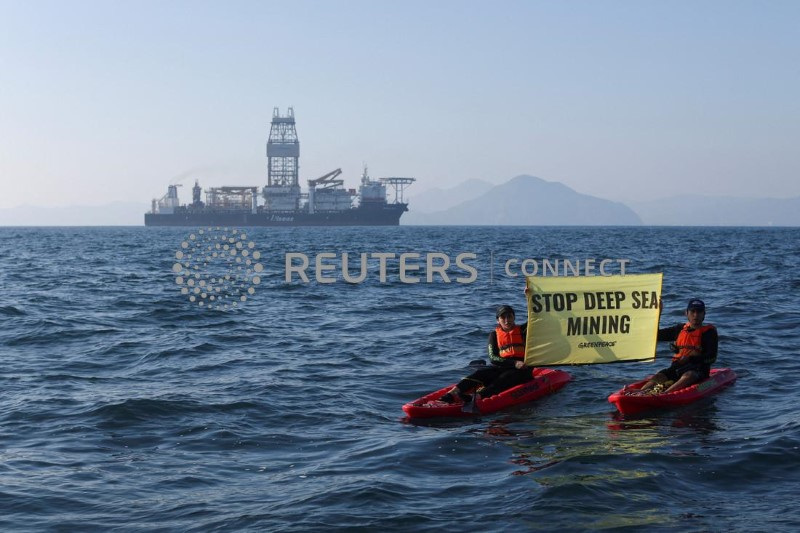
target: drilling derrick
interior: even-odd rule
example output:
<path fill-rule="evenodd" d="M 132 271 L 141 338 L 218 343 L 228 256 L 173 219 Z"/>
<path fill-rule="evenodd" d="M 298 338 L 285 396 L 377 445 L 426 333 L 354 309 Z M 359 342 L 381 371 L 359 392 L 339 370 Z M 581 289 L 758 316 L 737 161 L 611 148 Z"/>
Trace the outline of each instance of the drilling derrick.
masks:
<path fill-rule="evenodd" d="M 265 200 L 265 208 L 269 210 L 292 211 L 299 209 L 301 194 L 298 177 L 299 162 L 299 141 L 297 135 L 293 108 L 289 107 L 286 116 L 281 116 L 278 107 L 274 108 L 267 146 L 268 170 L 268 184 L 263 190 L 263 196 Z"/>
<path fill-rule="evenodd" d="M 281 116 L 277 106 L 273 111 L 273 115 L 267 147 L 268 167 L 268 186 L 298 186 L 299 141 L 296 132 L 293 108 L 289 106 L 287 116 Z"/>

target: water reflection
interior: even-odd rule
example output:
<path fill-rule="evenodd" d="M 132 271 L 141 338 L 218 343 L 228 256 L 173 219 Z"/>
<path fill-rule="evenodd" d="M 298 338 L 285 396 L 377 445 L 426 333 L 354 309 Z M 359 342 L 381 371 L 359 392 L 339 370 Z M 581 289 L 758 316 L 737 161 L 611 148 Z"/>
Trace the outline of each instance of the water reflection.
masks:
<path fill-rule="evenodd" d="M 720 430 L 717 421 L 718 409 L 712 398 L 708 401 L 691 404 L 675 410 L 644 413 L 637 415 L 623 415 L 615 411 L 611 415 L 612 421 L 607 424 L 608 430 L 617 431 L 638 430 L 649 427 L 670 426 L 674 428 L 686 428 L 691 429 L 702 435 L 709 435 Z"/>
<path fill-rule="evenodd" d="M 485 436 L 509 446 L 512 451 L 510 462 L 522 468 L 514 471 L 512 475 L 524 475 L 542 471 L 564 462 L 585 462 L 589 457 L 592 463 L 603 457 L 612 456 L 622 453 L 645 453 L 649 450 L 668 445 L 667 437 L 652 429 L 648 429 L 631 442 L 619 442 L 607 431 L 607 416 L 604 412 L 570 417 L 553 417 L 541 419 L 496 419 L 481 431 Z M 545 484 L 561 482 L 538 477 L 538 482 Z M 627 435 L 626 441 L 630 441 L 631 435 Z"/>
<path fill-rule="evenodd" d="M 544 485 L 557 485 L 574 481 L 573 474 L 543 477 L 542 471 L 563 463 L 589 465 L 597 463 L 593 476 L 615 480 L 647 477 L 655 473 L 642 470 L 639 466 L 620 468 L 620 461 L 624 462 L 631 456 L 642 456 L 650 454 L 672 454 L 686 443 L 685 435 L 701 436 L 700 441 L 690 446 L 702 445 L 707 436 L 720 430 L 718 423 L 718 409 L 713 401 L 697 403 L 674 410 L 627 417 L 615 412 L 590 414 L 568 417 L 554 417 L 539 419 L 505 417 L 492 420 L 486 427 L 474 431 L 506 445 L 513 451 L 509 461 L 518 468 L 511 473 L 516 476 L 537 473 L 537 481 Z M 608 468 L 599 467 L 605 463 Z"/>

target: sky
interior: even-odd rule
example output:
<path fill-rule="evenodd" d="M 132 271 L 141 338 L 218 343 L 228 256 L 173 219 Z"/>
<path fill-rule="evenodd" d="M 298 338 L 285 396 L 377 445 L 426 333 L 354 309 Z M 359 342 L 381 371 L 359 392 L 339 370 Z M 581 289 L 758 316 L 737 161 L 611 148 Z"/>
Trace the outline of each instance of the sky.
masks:
<path fill-rule="evenodd" d="M 453 187 L 471 178 L 500 184 L 521 173 L 560 182 L 580 192 L 627 203 L 687 194 L 788 198 L 800 195 L 800 2 L 727 0 L 613 1 L 332 0 L 254 1 L 0 0 L 0 207 L 98 205 L 114 202 L 148 202 L 164 194 L 169 183 L 182 180 L 181 201 L 187 201 L 195 178 L 204 186 L 266 184 L 265 145 L 274 108 L 294 108 L 300 145 L 301 184 L 341 167 L 348 187 L 356 187 L 364 164 L 373 177 L 400 176 L 416 177 L 415 190 Z"/>

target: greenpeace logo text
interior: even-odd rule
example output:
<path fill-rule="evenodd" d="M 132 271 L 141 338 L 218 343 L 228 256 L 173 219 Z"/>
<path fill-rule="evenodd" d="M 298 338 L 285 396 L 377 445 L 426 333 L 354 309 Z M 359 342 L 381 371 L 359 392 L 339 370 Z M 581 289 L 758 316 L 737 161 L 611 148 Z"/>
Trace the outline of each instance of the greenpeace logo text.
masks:
<path fill-rule="evenodd" d="M 592 342 L 583 342 L 578 344 L 578 348 L 582 349 L 591 348 L 601 348 L 614 347 L 617 343 L 617 341 L 596 341 Z"/>

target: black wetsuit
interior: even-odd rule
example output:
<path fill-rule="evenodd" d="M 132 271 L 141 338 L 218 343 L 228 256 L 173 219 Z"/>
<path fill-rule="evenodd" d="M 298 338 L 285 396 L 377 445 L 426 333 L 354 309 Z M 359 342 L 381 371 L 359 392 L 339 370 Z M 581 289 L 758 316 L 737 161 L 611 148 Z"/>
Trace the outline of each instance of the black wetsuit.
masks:
<path fill-rule="evenodd" d="M 486 398 L 520 384 L 530 381 L 532 377 L 532 367 L 515 368 L 515 364 L 524 359 L 519 357 L 501 357 L 497 339 L 497 332 L 493 330 L 489 335 L 488 344 L 488 353 L 491 364 L 477 370 L 460 381 L 457 386 L 462 393 L 467 393 L 478 388 L 483 387 L 480 393 L 481 397 Z M 526 339 L 527 329 L 527 322 L 519 325 L 522 338 Z"/>
<path fill-rule="evenodd" d="M 702 333 L 701 338 L 701 354 L 682 358 L 673 362 L 670 366 L 659 371 L 658 373 L 666 376 L 669 380 L 676 381 L 686 372 L 692 370 L 698 372 L 701 379 L 705 379 L 709 376 L 711 364 L 716 360 L 718 349 L 718 336 L 716 328 L 713 327 Z M 673 341 L 677 340 L 678 336 L 686 324 L 679 324 L 666 328 L 659 329 L 657 339 L 659 341 Z"/>

